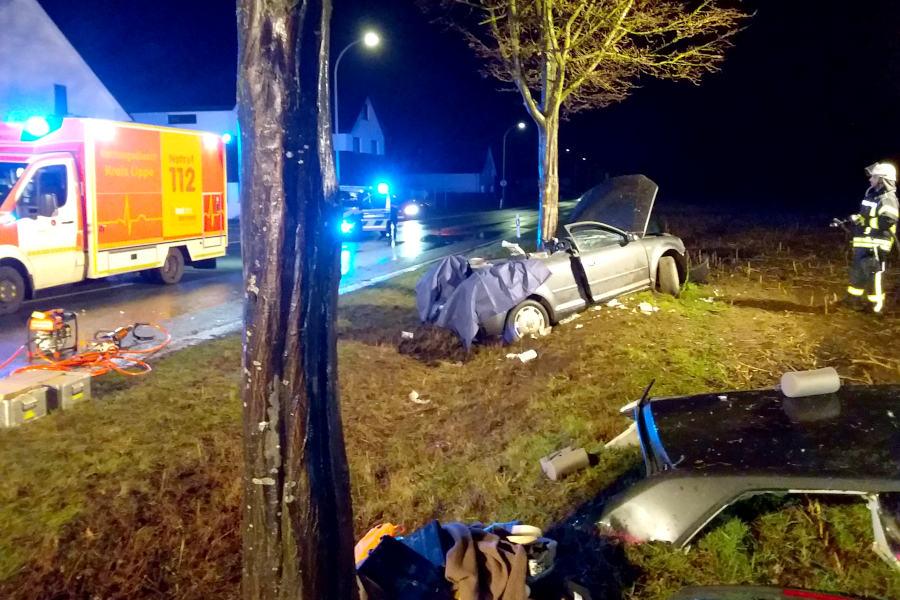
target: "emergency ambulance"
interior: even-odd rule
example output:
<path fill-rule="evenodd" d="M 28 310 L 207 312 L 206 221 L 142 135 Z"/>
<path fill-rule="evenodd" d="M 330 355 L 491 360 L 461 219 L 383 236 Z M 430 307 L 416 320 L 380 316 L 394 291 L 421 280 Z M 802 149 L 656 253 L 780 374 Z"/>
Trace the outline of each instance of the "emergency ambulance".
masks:
<path fill-rule="evenodd" d="M 0 123 L 0 315 L 13 312 L 39 289 L 137 271 L 158 283 L 171 284 L 180 281 L 186 264 L 195 268 L 214 268 L 216 259 L 225 255 L 227 247 L 225 148 L 222 137 L 209 133 L 93 119 L 32 117 L 20 123 Z"/>

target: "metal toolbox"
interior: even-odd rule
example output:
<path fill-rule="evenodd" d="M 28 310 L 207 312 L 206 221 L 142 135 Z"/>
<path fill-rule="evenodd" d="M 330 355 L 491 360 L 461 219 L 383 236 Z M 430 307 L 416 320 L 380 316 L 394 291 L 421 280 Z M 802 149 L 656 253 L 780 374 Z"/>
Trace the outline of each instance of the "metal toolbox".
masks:
<path fill-rule="evenodd" d="M 91 399 L 91 377 L 89 373 L 68 371 L 51 372 L 51 377 L 41 381 L 42 385 L 47 386 L 48 390 L 47 399 L 48 409 L 52 411 L 59 409 L 68 410 L 74 405 Z"/>
<path fill-rule="evenodd" d="M 47 415 L 47 388 L 41 385 L 26 381 L 17 381 L 8 379 L 0 381 L 0 427 L 8 428 L 17 426 Z"/>

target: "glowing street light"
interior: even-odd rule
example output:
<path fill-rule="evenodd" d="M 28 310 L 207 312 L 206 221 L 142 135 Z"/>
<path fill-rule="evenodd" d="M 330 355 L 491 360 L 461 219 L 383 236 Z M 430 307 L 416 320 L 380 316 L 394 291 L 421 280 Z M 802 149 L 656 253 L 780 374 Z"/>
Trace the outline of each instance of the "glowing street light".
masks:
<path fill-rule="evenodd" d="M 342 58 L 346 52 L 356 45 L 361 43 L 366 47 L 371 49 L 377 47 L 381 42 L 380 36 L 375 31 L 366 31 L 362 37 L 355 40 L 349 44 L 339 53 L 334 65 L 332 84 L 334 89 L 333 93 L 334 97 L 334 129 L 333 133 L 336 135 L 340 133 L 339 124 L 338 83 L 338 69 Z M 336 180 L 340 183 L 340 153 L 336 150 L 335 157 Z"/>
<path fill-rule="evenodd" d="M 501 184 L 501 198 L 499 207 L 502 211 L 505 201 L 506 189 L 508 184 L 506 177 L 506 148 L 507 136 L 513 129 L 517 129 L 520 131 L 524 131 L 528 125 L 523 121 L 518 121 L 515 125 L 510 127 L 504 134 L 503 138 L 502 165 L 502 172 L 500 186 Z"/>
<path fill-rule="evenodd" d="M 365 33 L 363 37 L 363 41 L 364 45 L 370 48 L 374 48 L 380 44 L 380 37 L 375 31 L 370 31 Z"/>

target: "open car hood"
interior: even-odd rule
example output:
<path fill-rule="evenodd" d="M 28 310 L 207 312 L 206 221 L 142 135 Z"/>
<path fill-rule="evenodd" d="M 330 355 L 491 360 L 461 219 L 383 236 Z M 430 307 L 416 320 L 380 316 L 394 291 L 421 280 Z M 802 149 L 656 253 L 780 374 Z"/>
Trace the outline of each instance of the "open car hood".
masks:
<path fill-rule="evenodd" d="M 646 233 L 658 190 L 657 184 L 644 175 L 637 174 L 614 177 L 592 188 L 581 196 L 568 219 L 569 223 L 588 221 L 600 222 L 643 237 Z"/>

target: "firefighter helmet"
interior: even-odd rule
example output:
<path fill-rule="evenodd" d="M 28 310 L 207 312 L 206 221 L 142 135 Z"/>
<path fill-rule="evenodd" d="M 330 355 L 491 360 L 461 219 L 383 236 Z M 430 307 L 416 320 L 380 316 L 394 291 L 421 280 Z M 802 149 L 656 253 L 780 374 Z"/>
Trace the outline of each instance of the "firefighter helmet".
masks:
<path fill-rule="evenodd" d="M 895 182 L 897 181 L 897 169 L 893 164 L 885 162 L 879 162 L 867 167 L 866 171 L 869 176 L 877 176 Z"/>

